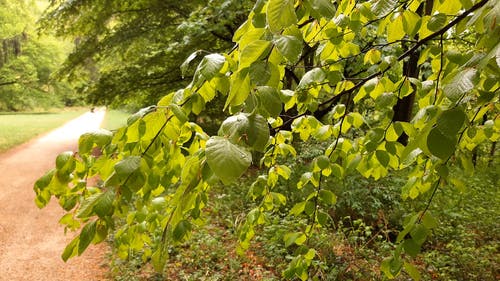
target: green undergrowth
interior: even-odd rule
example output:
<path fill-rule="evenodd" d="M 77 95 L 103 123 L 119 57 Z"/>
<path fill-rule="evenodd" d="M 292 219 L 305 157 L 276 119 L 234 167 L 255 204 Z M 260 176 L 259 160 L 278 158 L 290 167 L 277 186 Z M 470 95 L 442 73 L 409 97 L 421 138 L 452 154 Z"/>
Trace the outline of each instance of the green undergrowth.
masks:
<path fill-rule="evenodd" d="M 0 152 L 8 150 L 8 149 L 25 142 L 41 134 L 49 131 L 60 126 L 66 122 L 84 113 L 88 109 L 80 108 L 68 108 L 61 110 L 61 109 L 42 112 L 0 112 Z"/>
<path fill-rule="evenodd" d="M 141 253 L 130 253 L 128 260 L 123 261 L 115 255 L 111 256 L 111 279 L 116 280 L 280 280 L 296 250 L 296 245 L 286 247 L 283 237 L 286 233 L 303 230 L 307 223 L 305 219 L 301 221 L 289 216 L 290 208 L 308 191 L 297 191 L 294 185 L 313 157 L 321 150 L 310 146 L 303 157 L 289 164 L 294 172 L 289 181 L 279 183 L 277 192 L 289 195 L 286 206 L 267 215 L 267 221 L 255 230 L 256 235 L 247 251 L 238 253 L 238 231 L 245 221 L 246 211 L 257 205 L 247 196 L 253 179 L 260 171 L 255 167 L 237 183 L 227 186 L 219 185 L 211 190 L 203 221 L 195 226 L 189 240 L 179 247 L 169 248 L 169 260 L 163 274 L 155 273 L 152 267 L 141 259 Z M 401 199 L 401 188 L 405 183 L 406 171 L 401 171 L 378 181 L 369 180 L 356 175 L 349 176 L 342 182 L 329 182 L 337 197 L 337 203 L 328 212 L 331 222 L 307 243 L 317 250 L 318 259 L 314 262 L 310 280 L 385 280 L 380 270 L 380 263 L 391 254 L 395 247 L 395 239 L 409 210 L 420 211 L 426 207 L 429 197 L 416 201 Z M 488 163 L 487 159 L 479 162 L 475 174 L 461 176 L 466 188 L 458 192 L 448 185 L 441 186 L 428 209 L 440 224 L 429 236 L 420 253 L 413 260 L 421 275 L 421 280 L 496 280 L 499 275 L 500 204 L 498 163 Z M 403 272 L 394 280 L 411 280 L 410 276 Z M 456 175 L 462 174 L 455 170 Z"/>

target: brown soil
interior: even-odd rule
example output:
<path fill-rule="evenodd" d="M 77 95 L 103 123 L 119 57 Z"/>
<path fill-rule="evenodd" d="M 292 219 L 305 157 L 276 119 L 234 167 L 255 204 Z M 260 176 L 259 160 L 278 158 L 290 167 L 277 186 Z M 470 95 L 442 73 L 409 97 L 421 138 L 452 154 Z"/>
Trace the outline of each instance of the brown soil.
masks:
<path fill-rule="evenodd" d="M 55 158 L 61 151 L 75 150 L 79 135 L 87 131 L 98 128 L 104 116 L 105 111 L 98 111 L 94 113 L 86 113 L 61 127 L 45 135 L 0 155 L 0 280 L 36 280 L 40 281 L 77 280 L 105 280 L 106 273 L 105 258 L 106 246 L 102 244 L 97 246 L 91 245 L 82 256 L 73 258 L 66 263 L 62 262 L 61 255 L 65 247 L 77 233 L 64 234 L 64 228 L 57 222 L 64 213 L 54 197 L 46 208 L 40 210 L 35 206 L 34 199 L 33 183 L 48 170 L 55 166 Z"/>

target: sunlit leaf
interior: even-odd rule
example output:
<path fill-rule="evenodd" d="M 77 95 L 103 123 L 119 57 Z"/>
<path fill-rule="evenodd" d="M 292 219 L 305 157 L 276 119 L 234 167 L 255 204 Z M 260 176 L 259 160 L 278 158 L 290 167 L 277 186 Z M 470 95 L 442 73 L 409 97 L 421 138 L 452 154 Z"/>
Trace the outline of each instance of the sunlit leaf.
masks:
<path fill-rule="evenodd" d="M 336 12 L 336 9 L 332 2 L 328 0 L 310 0 L 311 7 L 317 12 L 324 17 L 328 19 L 330 19 L 334 17 Z"/>
<path fill-rule="evenodd" d="M 457 73 L 450 83 L 445 86 L 444 91 L 445 95 L 453 102 L 457 101 L 461 98 L 463 94 L 467 93 L 472 90 L 479 81 L 479 74 L 477 70 L 473 68 L 467 68 Z"/>
<path fill-rule="evenodd" d="M 439 13 L 432 16 L 427 23 L 427 28 L 432 31 L 437 31 L 444 26 L 447 22 L 447 17 L 445 14 Z"/>
<path fill-rule="evenodd" d="M 139 156 L 130 156 L 125 158 L 119 162 L 115 165 L 115 170 L 117 174 L 118 175 L 124 177 L 128 176 L 134 172 L 138 169 L 139 169 L 141 161 L 141 157 Z"/>
<path fill-rule="evenodd" d="M 397 0 L 379 0 L 372 4 L 372 6 L 371 11 L 378 17 L 385 16 L 389 13 L 393 11 L 398 2 Z"/>
<path fill-rule="evenodd" d="M 302 51 L 303 43 L 297 38 L 294 36 L 281 35 L 283 36 L 276 36 L 273 41 L 273 42 L 283 56 L 292 64 L 296 63 L 299 59 Z"/>
<path fill-rule="evenodd" d="M 268 24 L 270 29 L 274 32 L 278 32 L 283 29 L 297 22 L 297 17 L 294 10 L 294 1 L 290 0 L 270 0 L 268 3 L 266 15 Z"/>
<path fill-rule="evenodd" d="M 207 162 L 216 176 L 222 180 L 224 184 L 228 184 L 240 177 L 246 170 L 250 166 L 252 159 L 251 153 L 242 147 L 231 143 L 228 139 L 221 137 L 212 137 L 207 141 L 206 148 L 206 154 Z"/>
<path fill-rule="evenodd" d="M 88 223 L 83 227 L 79 236 L 78 251 L 78 255 L 81 255 L 90 244 L 94 238 L 96 233 L 96 221 L 93 221 Z"/>

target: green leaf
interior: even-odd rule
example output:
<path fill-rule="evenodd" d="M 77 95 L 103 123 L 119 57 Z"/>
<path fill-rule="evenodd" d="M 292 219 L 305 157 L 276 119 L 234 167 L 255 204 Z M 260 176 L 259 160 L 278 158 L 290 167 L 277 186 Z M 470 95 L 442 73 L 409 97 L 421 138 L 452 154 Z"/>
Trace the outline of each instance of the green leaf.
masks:
<path fill-rule="evenodd" d="M 169 107 L 171 109 L 175 116 L 180 122 L 182 124 L 188 121 L 189 120 L 182 108 L 176 104 L 170 104 Z"/>
<path fill-rule="evenodd" d="M 78 250 L 78 255 L 81 255 L 90 244 L 94 238 L 96 233 L 96 221 L 92 221 L 92 222 L 86 224 L 82 229 L 79 237 Z"/>
<path fill-rule="evenodd" d="M 394 106 L 396 104 L 398 99 L 394 93 L 389 92 L 387 93 L 383 93 L 377 97 L 375 101 L 376 103 L 377 109 L 383 110 L 386 108 Z"/>
<path fill-rule="evenodd" d="M 448 159 L 455 151 L 456 143 L 457 141 L 455 136 L 451 136 L 443 134 L 437 127 L 432 129 L 429 133 L 427 137 L 427 147 L 432 154 L 443 160 Z"/>
<path fill-rule="evenodd" d="M 71 151 L 67 151 L 60 153 L 56 158 L 56 169 L 59 170 L 63 169 L 66 164 L 70 161 L 73 160 L 73 152 Z"/>
<path fill-rule="evenodd" d="M 416 224 L 414 228 L 410 231 L 410 234 L 412 238 L 417 244 L 422 245 L 425 241 L 429 233 L 429 230 L 422 224 Z"/>
<path fill-rule="evenodd" d="M 275 36 L 273 42 L 279 51 L 290 63 L 295 64 L 299 60 L 302 50 L 303 44 L 301 40 L 294 36 L 286 35 L 282 35 L 278 36 Z"/>
<path fill-rule="evenodd" d="M 182 76 L 184 76 L 186 74 L 188 67 L 189 69 L 189 64 L 197 57 L 200 52 L 198 51 L 195 52 L 189 55 L 187 59 L 182 63 L 180 67 Z"/>
<path fill-rule="evenodd" d="M 94 142 L 91 135 L 88 133 L 84 133 L 86 134 L 81 135 L 79 139 L 78 140 L 78 152 L 83 155 L 86 154 L 87 154 L 91 151 L 93 146 L 94 146 Z"/>
<path fill-rule="evenodd" d="M 337 199 L 336 195 L 332 192 L 328 190 L 322 189 L 319 193 L 319 197 L 322 202 L 328 205 L 333 205 L 336 203 Z"/>
<path fill-rule="evenodd" d="M 427 23 L 427 28 L 432 31 L 434 32 L 440 30 L 447 22 L 447 17 L 445 14 L 441 13 L 437 13 L 432 16 Z"/>
<path fill-rule="evenodd" d="M 402 130 L 397 130 L 401 127 L 394 125 L 396 124 L 392 123 L 387 130 L 385 136 L 387 141 L 390 142 L 394 142 L 398 139 L 402 132 Z M 393 152 L 392 154 L 394 154 Z"/>
<path fill-rule="evenodd" d="M 403 263 L 399 257 L 390 257 L 392 258 L 384 259 L 381 263 L 380 268 L 381 270 L 387 277 L 392 279 L 398 275 L 402 267 Z"/>
<path fill-rule="evenodd" d="M 403 23 L 403 17 L 404 16 L 400 15 L 397 17 L 388 24 L 387 31 L 387 39 L 388 43 L 391 43 L 401 39 L 406 35 Z"/>
<path fill-rule="evenodd" d="M 259 98 L 261 107 L 268 113 L 270 117 L 276 118 L 282 112 L 283 106 L 279 96 L 279 93 L 276 88 L 267 86 L 260 86 L 262 87 L 257 87 L 256 92 L 257 97 Z"/>
<path fill-rule="evenodd" d="M 276 70 L 274 69 L 272 64 L 266 61 L 257 61 L 259 62 L 252 63 L 249 68 L 249 73 L 250 79 L 252 83 L 258 86 L 262 86 L 267 84 L 272 74 L 272 71 Z"/>
<path fill-rule="evenodd" d="M 113 212 L 113 202 L 115 198 L 115 194 L 113 190 L 109 189 L 103 193 L 99 195 L 95 201 L 93 209 L 97 215 L 101 218 L 111 215 Z"/>
<path fill-rule="evenodd" d="M 304 211 L 306 215 L 311 216 L 314 212 L 316 209 L 316 204 L 312 201 L 306 201 L 306 202 L 305 206 Z"/>
<path fill-rule="evenodd" d="M 168 258 L 168 252 L 163 248 L 165 247 L 159 246 L 156 251 L 152 254 L 151 259 L 152 264 L 154 268 L 157 272 L 161 272 L 163 271 Z"/>
<path fill-rule="evenodd" d="M 93 211 L 93 209 L 97 201 L 101 195 L 103 193 L 94 193 L 88 197 L 82 202 L 78 211 L 75 215 L 79 218 L 86 218 L 90 217 Z"/>
<path fill-rule="evenodd" d="M 409 217 L 405 220 L 404 227 L 404 229 L 398 234 L 396 242 L 398 243 L 403 240 L 406 236 L 414 227 L 418 219 L 418 214 L 416 214 Z M 417 178 L 413 177 L 411 178 L 415 179 Z M 408 180 L 411 181 L 412 179 Z"/>
<path fill-rule="evenodd" d="M 312 249 L 310 249 L 304 254 L 304 258 L 307 260 L 312 261 L 316 255 L 316 250 Z"/>
<path fill-rule="evenodd" d="M 460 0 L 447 0 L 445 1 L 439 1 L 435 3 L 435 8 L 436 10 L 445 14 L 456 14 L 462 7 Z"/>
<path fill-rule="evenodd" d="M 251 153 L 242 147 L 231 143 L 228 139 L 216 136 L 209 139 L 206 144 L 206 156 L 208 164 L 217 177 L 221 179 L 224 184 L 228 184 L 241 176 L 251 164 L 252 158 Z"/>
<path fill-rule="evenodd" d="M 461 98 L 463 94 L 467 93 L 475 88 L 476 85 L 479 81 L 479 73 L 476 69 L 472 68 L 468 68 L 458 72 L 454 77 L 451 82 L 447 84 L 444 88 L 444 92 L 448 99 L 453 102 L 457 102 Z"/>
<path fill-rule="evenodd" d="M 403 27 L 408 36 L 413 37 L 418 33 L 421 23 L 421 19 L 419 15 L 411 11 L 407 10 L 403 13 Z"/>
<path fill-rule="evenodd" d="M 85 154 L 90 153 L 95 143 L 98 147 L 102 147 L 112 142 L 113 134 L 111 131 L 104 129 L 99 129 L 93 131 L 82 134 L 79 139 L 78 144 L 80 154 Z"/>
<path fill-rule="evenodd" d="M 312 9 L 318 13 L 322 16 L 328 19 L 330 19 L 334 17 L 336 12 L 336 8 L 335 7 L 330 0 L 312 0 L 308 1 L 310 2 Z"/>
<path fill-rule="evenodd" d="M 248 139 L 248 143 L 254 150 L 258 151 L 263 152 L 269 140 L 270 135 L 269 128 L 268 124 L 266 119 L 260 115 L 256 114 L 248 115 L 248 130 L 247 128 L 248 136 L 247 134 Z"/>
<path fill-rule="evenodd" d="M 41 177 L 35 182 L 34 187 L 35 191 L 40 191 L 46 188 L 50 183 L 56 171 L 55 169 L 51 169 L 53 170 L 49 170 L 46 174 Z"/>
<path fill-rule="evenodd" d="M 405 239 L 402 244 L 405 251 L 408 254 L 412 257 L 415 257 L 420 253 L 421 249 L 421 245 L 417 243 L 412 239 Z"/>
<path fill-rule="evenodd" d="M 228 106 L 237 106 L 243 104 L 247 98 L 250 92 L 250 77 L 248 74 L 248 68 L 243 70 L 239 71 L 231 77 L 231 82 L 230 91 L 224 107 L 224 111 Z"/>
<path fill-rule="evenodd" d="M 306 238 L 307 238 L 305 234 L 301 232 L 295 232 L 293 233 L 286 233 L 283 238 L 286 247 L 288 247 L 294 244 L 298 245 L 302 245 L 306 240 Z"/>
<path fill-rule="evenodd" d="M 275 192 L 271 192 L 271 196 L 272 196 L 274 202 L 277 204 L 285 206 L 286 204 L 286 198 L 283 194 Z"/>
<path fill-rule="evenodd" d="M 239 144 L 244 141 L 243 137 L 247 137 L 246 136 L 248 125 L 248 115 L 243 113 L 231 116 L 224 120 L 218 132 L 218 135 L 229 139 L 232 143 Z"/>
<path fill-rule="evenodd" d="M 374 64 L 378 63 L 381 59 L 381 53 L 379 50 L 375 49 L 371 49 L 365 54 L 364 58 L 364 62 L 365 64 L 369 63 L 373 65 Z"/>
<path fill-rule="evenodd" d="M 380 164 L 385 167 L 388 167 L 388 165 L 390 161 L 390 157 L 387 151 L 381 150 L 377 150 L 375 153 L 377 159 Z"/>
<path fill-rule="evenodd" d="M 435 169 L 440 177 L 444 179 L 447 179 L 449 175 L 449 170 L 447 166 L 446 165 L 438 164 Z"/>
<path fill-rule="evenodd" d="M 473 158 L 469 155 L 462 154 L 460 157 L 460 162 L 461 162 L 464 173 L 466 176 L 470 176 L 473 175 L 475 167 L 474 166 L 472 159 Z"/>
<path fill-rule="evenodd" d="M 298 87 L 297 85 L 297 90 L 306 89 L 309 85 L 323 82 L 326 78 L 325 72 L 320 68 L 315 68 L 304 74 L 304 75 L 300 81 Z"/>
<path fill-rule="evenodd" d="M 302 201 L 294 205 L 292 209 L 289 211 L 290 215 L 294 215 L 296 216 L 300 214 L 304 211 L 306 205 L 306 201 Z"/>
<path fill-rule="evenodd" d="M 153 105 L 153 106 L 146 107 L 141 109 L 137 112 L 130 116 L 127 120 L 127 125 L 131 125 L 136 121 L 148 114 L 152 112 L 156 111 L 157 107 Z"/>
<path fill-rule="evenodd" d="M 200 81 L 207 81 L 211 79 L 216 75 L 217 75 L 222 68 L 225 62 L 225 57 L 219 54 L 210 54 L 205 56 L 200 63 L 197 68 L 193 79 L 200 79 Z"/>
<path fill-rule="evenodd" d="M 316 157 L 316 161 L 317 165 L 320 169 L 325 169 L 329 167 L 330 165 L 330 160 L 327 156 L 323 155 L 319 155 L 321 156 Z"/>
<path fill-rule="evenodd" d="M 77 249 L 79 248 L 77 248 L 80 238 L 79 240 L 79 236 L 77 236 L 66 246 L 61 256 L 61 257 L 65 263 L 69 258 L 76 256 L 78 254 Z"/>
<path fill-rule="evenodd" d="M 269 27 L 272 32 L 277 33 L 283 29 L 297 22 L 297 17 L 295 13 L 294 6 L 295 1 L 291 0 L 270 0 L 267 7 L 266 16 Z"/>
<path fill-rule="evenodd" d="M 117 163 L 114 167 L 115 170 L 117 175 L 122 177 L 126 177 L 128 176 L 140 168 L 141 162 L 141 157 L 139 156 L 128 156 L 122 160 Z"/>
<path fill-rule="evenodd" d="M 429 211 L 427 211 L 423 216 L 422 218 L 422 222 L 423 226 L 424 226 L 428 229 L 432 229 L 437 227 L 438 225 L 438 223 L 435 217 L 431 215 Z"/>
<path fill-rule="evenodd" d="M 165 123 L 167 119 L 166 118 L 165 113 L 160 111 L 156 111 L 149 114 L 141 119 L 137 124 L 139 125 L 137 129 L 137 135 L 138 139 L 136 141 L 142 140 L 143 141 L 150 140 L 154 139 L 158 132 L 164 128 Z M 187 119 L 181 108 L 175 109 L 176 105 L 170 104 L 169 106 L 180 122 L 183 120 Z M 132 136 L 126 141 L 130 142 L 133 138 Z"/>
<path fill-rule="evenodd" d="M 466 117 L 465 113 L 459 108 L 456 108 L 444 111 L 439 117 L 436 125 L 440 132 L 444 135 L 450 136 L 454 136 L 458 134 L 463 125 L 465 121 Z"/>
<path fill-rule="evenodd" d="M 417 281 L 421 280 L 421 276 L 420 273 L 417 268 L 413 265 L 407 262 L 404 262 L 404 268 L 405 270 L 412 279 Z"/>
<path fill-rule="evenodd" d="M 380 17 L 385 16 L 389 13 L 393 11 L 398 3 L 398 0 L 378 0 L 372 5 L 371 10 L 376 16 L 380 18 Z"/>
<path fill-rule="evenodd" d="M 241 113 L 236 115 L 231 116 L 224 121 L 221 126 L 218 133 L 221 136 L 227 137 L 232 143 L 237 144 L 245 143 L 257 151 L 263 151 L 269 139 L 270 134 L 268 124 L 266 119 L 260 115 L 254 114 Z"/>
<path fill-rule="evenodd" d="M 239 69 L 242 69 L 248 67 L 252 64 L 264 58 L 268 53 L 270 49 L 271 45 L 271 41 L 261 40 L 256 40 L 247 45 L 241 52 L 239 58 Z"/>
<path fill-rule="evenodd" d="M 181 241 L 188 235 L 192 228 L 191 224 L 189 221 L 183 220 L 177 224 L 172 233 L 172 237 L 174 240 L 175 241 Z"/>
<path fill-rule="evenodd" d="M 322 226 L 326 226 L 328 222 L 331 218 L 330 217 L 327 213 L 320 211 L 317 214 L 317 219 L 318 223 Z"/>

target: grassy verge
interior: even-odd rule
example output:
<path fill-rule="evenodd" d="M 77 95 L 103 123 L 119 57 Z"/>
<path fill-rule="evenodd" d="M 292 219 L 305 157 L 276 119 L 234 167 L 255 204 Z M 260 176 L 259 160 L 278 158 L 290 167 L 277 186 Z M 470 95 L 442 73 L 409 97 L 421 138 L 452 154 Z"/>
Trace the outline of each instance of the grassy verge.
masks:
<path fill-rule="evenodd" d="M 123 111 L 117 110 L 108 110 L 101 126 L 103 128 L 110 130 L 115 130 L 125 125 L 126 125 L 127 119 L 131 114 Z"/>
<path fill-rule="evenodd" d="M 4 113 L 0 113 L 0 152 L 4 151 L 17 145 L 25 142 L 43 133 L 58 127 L 88 110 L 89 109 L 78 108 L 74 109 L 67 109 L 57 112 L 52 112 Z"/>

